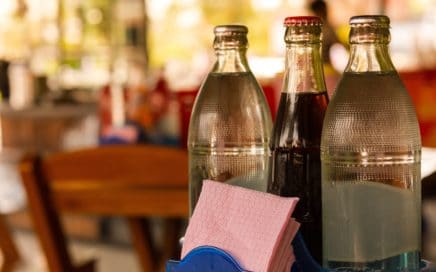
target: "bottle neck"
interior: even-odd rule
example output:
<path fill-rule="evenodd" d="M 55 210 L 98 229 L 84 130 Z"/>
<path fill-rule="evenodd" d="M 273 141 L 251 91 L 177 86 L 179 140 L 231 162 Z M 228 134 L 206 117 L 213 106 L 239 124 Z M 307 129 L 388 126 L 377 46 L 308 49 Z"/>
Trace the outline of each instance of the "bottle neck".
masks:
<path fill-rule="evenodd" d="M 246 56 L 246 48 L 235 47 L 231 48 L 224 48 L 216 49 L 217 60 L 212 70 L 213 73 L 228 73 L 245 72 L 249 72 L 250 70 Z"/>
<path fill-rule="evenodd" d="M 348 63 L 345 69 L 345 72 L 353 72 L 357 73 L 364 72 L 385 72 L 396 71 L 389 55 L 388 44 L 386 43 L 357 43 L 351 44 L 350 53 L 350 58 Z"/>
<path fill-rule="evenodd" d="M 395 71 L 395 69 L 389 55 L 389 50 L 388 46 L 390 41 L 389 23 L 382 17 L 377 17 L 378 21 L 364 22 L 356 22 L 351 25 L 350 36 L 349 38 L 351 47 L 350 48 L 350 59 L 344 72 L 384 72 Z"/>
<path fill-rule="evenodd" d="M 321 46 L 320 41 L 311 43 L 307 42 L 289 43 L 288 42 L 286 52 L 285 74 L 282 92 L 286 92 L 290 93 L 295 92 L 324 92 L 326 89 L 324 78 L 322 62 L 320 50 Z"/>

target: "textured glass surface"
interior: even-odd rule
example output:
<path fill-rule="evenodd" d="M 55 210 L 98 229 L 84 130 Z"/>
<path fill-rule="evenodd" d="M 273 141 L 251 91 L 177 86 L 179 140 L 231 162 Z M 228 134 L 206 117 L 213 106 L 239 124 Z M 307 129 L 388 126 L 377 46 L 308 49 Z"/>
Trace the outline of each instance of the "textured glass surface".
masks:
<path fill-rule="evenodd" d="M 346 72 L 339 84 L 334 98 L 331 102 L 330 111 L 325 120 L 324 129 L 324 138 L 327 142 L 324 146 L 324 152 L 384 152 L 413 152 L 420 149 L 420 136 L 414 107 L 409 96 L 396 72 L 376 72 L 360 73 Z"/>
<path fill-rule="evenodd" d="M 421 234 L 421 217 L 420 154 L 421 144 L 418 124 L 413 105 L 408 94 L 395 71 L 385 72 L 345 72 L 329 105 L 324 122 L 321 144 L 323 215 L 323 236 L 324 266 L 342 271 L 418 271 Z"/>
<path fill-rule="evenodd" d="M 190 187 L 190 197 L 191 211 L 195 204 L 201 191 L 202 180 L 207 179 L 225 182 L 249 188 L 266 191 L 266 185 L 270 153 L 269 144 L 272 127 L 271 116 L 263 93 L 251 72 L 212 73 L 207 77 L 196 100 L 191 119 L 188 139 Z"/>

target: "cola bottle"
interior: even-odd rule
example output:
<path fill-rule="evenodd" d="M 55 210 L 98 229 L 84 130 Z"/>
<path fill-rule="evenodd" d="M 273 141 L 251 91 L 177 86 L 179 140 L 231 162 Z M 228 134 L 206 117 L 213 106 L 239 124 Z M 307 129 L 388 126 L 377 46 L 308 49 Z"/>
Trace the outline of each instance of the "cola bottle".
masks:
<path fill-rule="evenodd" d="M 272 163 L 270 179 L 268 186 L 268 192 L 283 196 L 300 198 L 293 215 L 300 224 L 300 232 L 309 251 L 314 259 L 321 264 L 322 258 L 322 225 L 320 141 L 324 116 L 328 103 L 328 97 L 323 72 L 323 65 L 321 55 L 321 30 L 322 22 L 318 17 L 310 16 L 301 16 L 285 18 L 286 66 L 279 107 L 275 123 L 271 148 L 272 152 Z"/>

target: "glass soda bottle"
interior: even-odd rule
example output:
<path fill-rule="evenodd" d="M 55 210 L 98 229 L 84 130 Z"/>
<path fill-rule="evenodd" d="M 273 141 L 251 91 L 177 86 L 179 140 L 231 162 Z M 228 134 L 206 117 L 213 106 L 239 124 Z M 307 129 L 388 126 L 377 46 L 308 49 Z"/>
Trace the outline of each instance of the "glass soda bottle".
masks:
<path fill-rule="evenodd" d="M 322 21 L 317 17 L 309 16 L 287 17 L 284 23 L 286 30 L 284 39 L 286 43 L 286 65 L 279 107 L 274 127 L 271 147 L 272 153 L 272 163 L 270 179 L 268 186 L 268 192 L 287 197 L 300 197 L 299 201 L 293 215 L 297 221 L 301 223 L 300 230 L 306 245 L 315 260 L 321 263 L 322 259 L 321 169 L 320 154 L 320 144 L 323 121 L 328 102 L 328 97 L 324 80 L 323 67 L 321 56 L 321 31 Z"/>
<path fill-rule="evenodd" d="M 248 28 L 241 25 L 221 25 L 214 28 L 215 35 L 214 48 L 217 59 L 212 70 L 207 76 L 201 87 L 193 107 L 188 134 L 190 205 L 190 211 L 194 209 L 200 193 L 203 180 L 209 179 L 245 187 L 262 191 L 266 191 L 267 179 L 270 155 L 269 146 L 272 128 L 271 114 L 262 90 L 249 68 L 246 56 L 246 52 L 248 45 L 247 36 Z"/>
<path fill-rule="evenodd" d="M 420 167 L 421 145 L 419 126 L 413 104 L 392 63 L 388 51 L 390 37 L 388 16 L 354 16 L 350 20 L 350 59 L 326 112 L 321 143 L 323 218 L 323 265 L 328 268 L 344 271 L 419 271 L 421 230 L 421 198 Z"/>

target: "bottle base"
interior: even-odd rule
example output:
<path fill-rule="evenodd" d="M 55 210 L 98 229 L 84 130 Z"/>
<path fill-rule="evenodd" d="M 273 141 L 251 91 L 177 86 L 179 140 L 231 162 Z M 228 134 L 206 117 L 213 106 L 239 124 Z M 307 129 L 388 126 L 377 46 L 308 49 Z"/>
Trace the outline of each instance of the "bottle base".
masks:
<path fill-rule="evenodd" d="M 420 254 L 419 250 L 414 252 L 409 252 L 385 259 L 371 262 L 358 262 L 360 263 L 352 262 L 328 261 L 324 264 L 325 268 L 343 272 L 420 272 Z"/>

